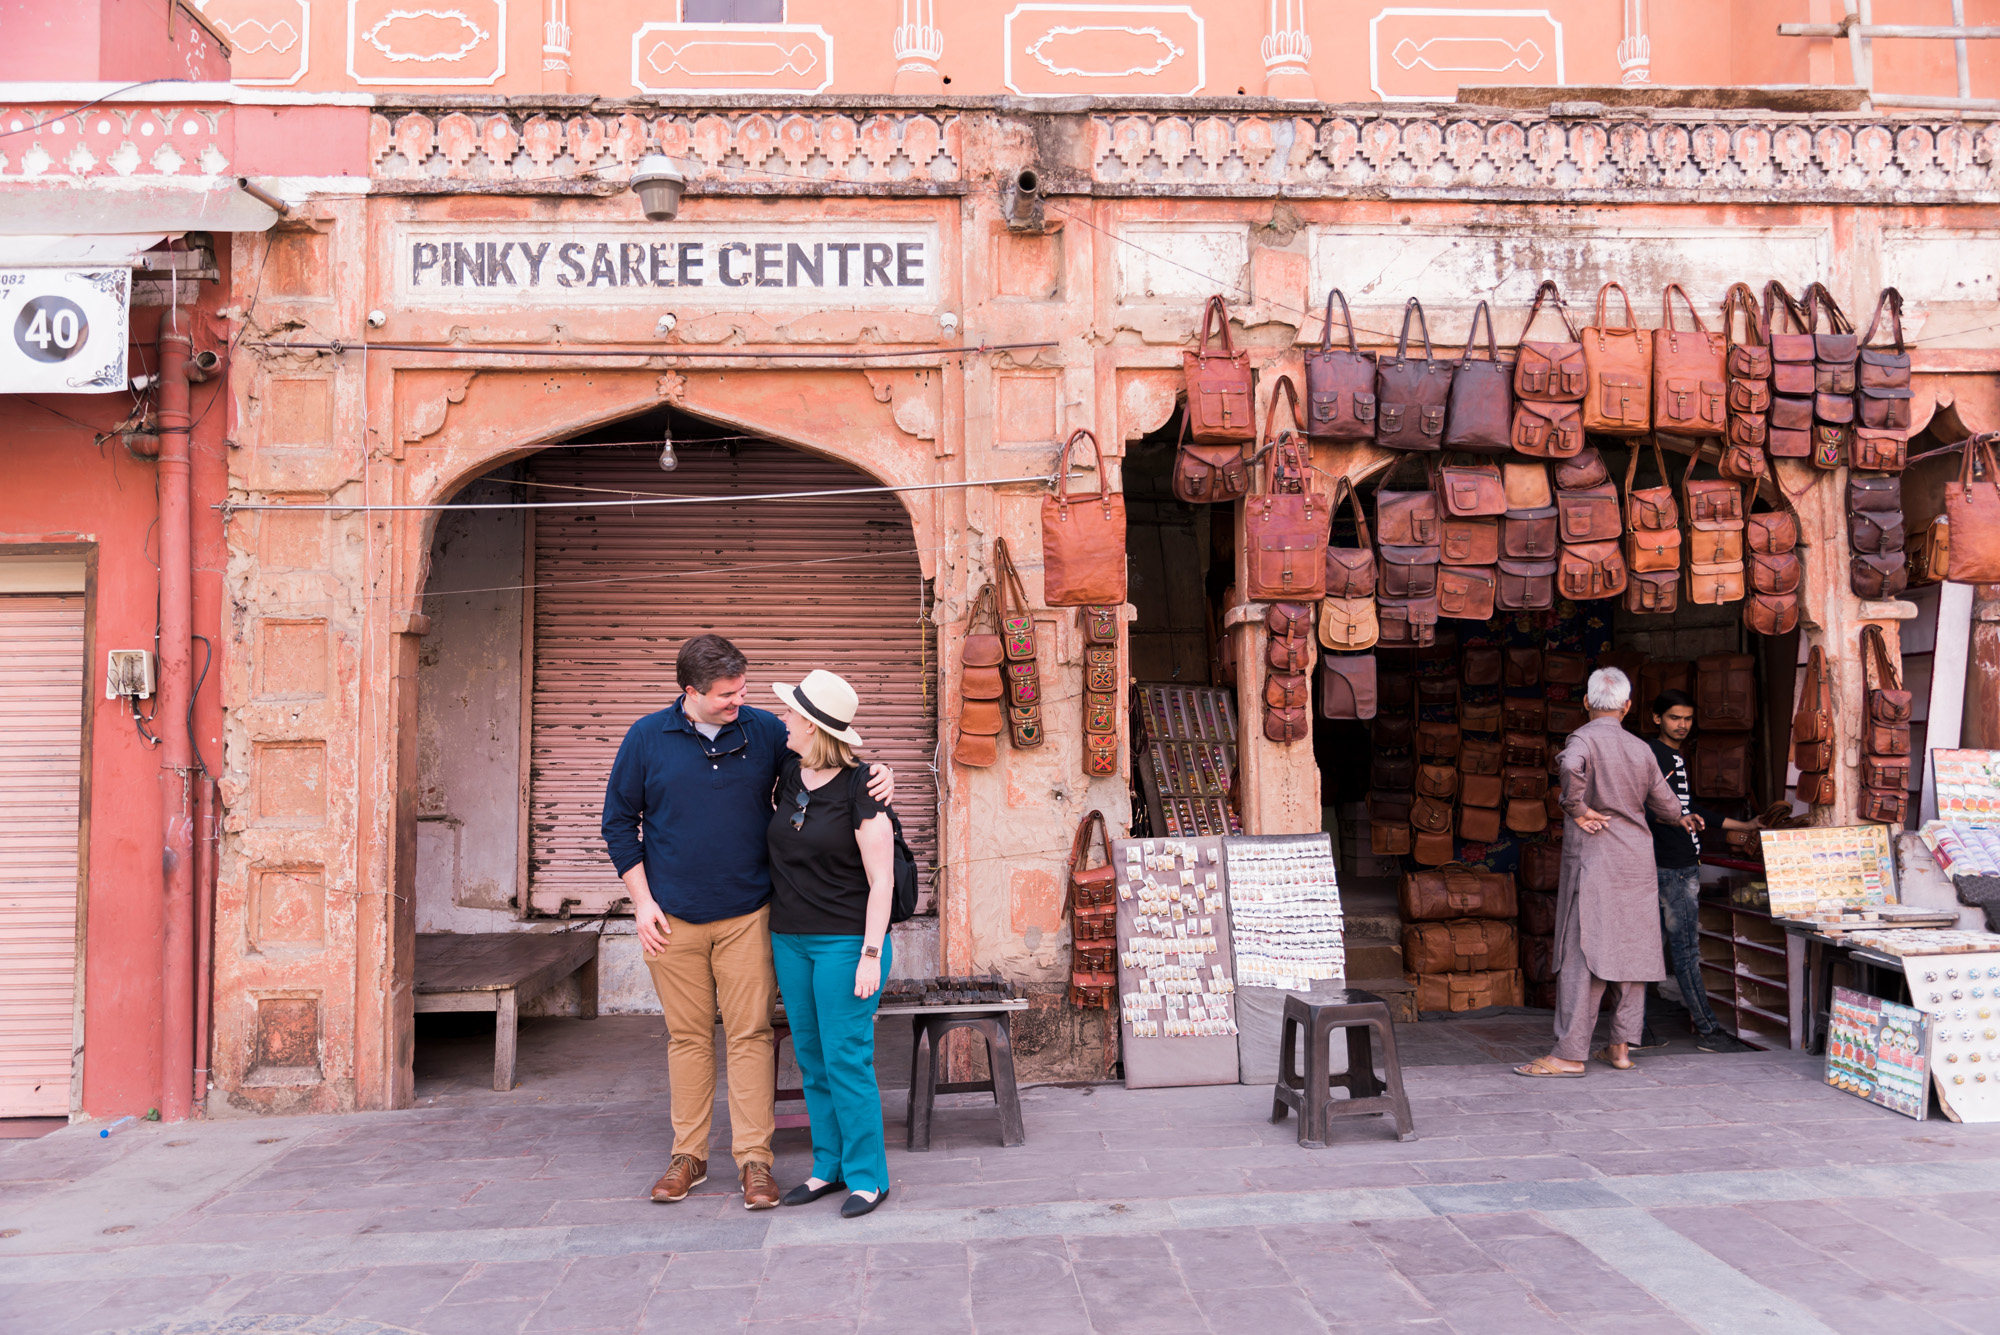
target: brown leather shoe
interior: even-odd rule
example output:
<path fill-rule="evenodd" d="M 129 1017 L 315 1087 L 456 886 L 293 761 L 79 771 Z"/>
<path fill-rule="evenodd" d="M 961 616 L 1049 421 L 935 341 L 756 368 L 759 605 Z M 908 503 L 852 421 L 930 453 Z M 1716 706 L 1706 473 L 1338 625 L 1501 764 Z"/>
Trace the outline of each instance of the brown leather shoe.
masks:
<path fill-rule="evenodd" d="M 671 1203 L 684 1199 L 694 1187 L 701 1185 L 706 1179 L 706 1161 L 682 1154 L 675 1154 L 666 1173 L 661 1176 L 651 1189 L 651 1198 L 654 1202 Z"/>
<path fill-rule="evenodd" d="M 780 1193 L 770 1165 L 759 1162 L 751 1162 L 742 1166 L 739 1174 L 743 1192 L 745 1208 L 751 1210 L 772 1209 L 780 1203 Z"/>

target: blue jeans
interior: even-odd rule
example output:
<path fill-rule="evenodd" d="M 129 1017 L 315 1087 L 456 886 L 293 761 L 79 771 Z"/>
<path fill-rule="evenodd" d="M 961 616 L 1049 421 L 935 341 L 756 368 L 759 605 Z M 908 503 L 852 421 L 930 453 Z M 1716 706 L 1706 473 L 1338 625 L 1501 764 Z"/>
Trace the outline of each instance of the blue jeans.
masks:
<path fill-rule="evenodd" d="M 1656 868 L 1662 927 L 1674 974 L 1687 1009 L 1698 1032 L 1707 1035 L 1723 1028 L 1708 1003 L 1701 973 L 1698 934 L 1699 869 L 1692 867 L 1678 869 Z"/>
<path fill-rule="evenodd" d="M 854 995 L 855 975 L 862 945 L 861 936 L 771 933 L 772 955 L 801 1074 L 814 1153 L 812 1176 L 827 1182 L 845 1182 L 850 1191 L 885 1191 L 889 1186 L 882 1109 L 874 1062 L 874 1022 L 881 991 L 864 1000 Z M 889 939 L 884 938 L 880 963 L 882 979 L 888 979 L 892 962 Z"/>

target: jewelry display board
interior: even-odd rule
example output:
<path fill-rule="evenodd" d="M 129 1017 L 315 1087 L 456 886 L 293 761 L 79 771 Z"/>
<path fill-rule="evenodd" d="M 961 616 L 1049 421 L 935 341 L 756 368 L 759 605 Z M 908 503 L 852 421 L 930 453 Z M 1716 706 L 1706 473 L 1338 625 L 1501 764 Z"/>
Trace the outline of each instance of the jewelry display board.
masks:
<path fill-rule="evenodd" d="M 1967 1123 L 2000 1121 L 2000 952 L 1942 955 L 1905 959 L 1904 972 L 1913 1003 L 1932 1018 L 1930 1065 L 1943 1108 L 1951 1119 Z M 1974 935 L 1958 933 L 1924 933 L 1941 936 Z"/>
<path fill-rule="evenodd" d="M 1941 820 L 1991 822 L 2000 819 L 2000 751 L 1960 749 L 1933 749 L 1929 767 L 1935 787 L 1937 813 Z"/>
<path fill-rule="evenodd" d="M 1116 872 L 1120 1003 L 1125 1083 L 1129 1089 L 1237 1083 L 1237 1012 L 1222 839 L 1145 838 L 1111 841 L 1111 859 Z"/>
<path fill-rule="evenodd" d="M 1237 731 L 1233 694 L 1224 690 L 1152 683 L 1134 683 L 1132 715 L 1136 723 L 1137 769 L 1153 832 L 1173 838 L 1211 837 L 1235 833 L 1241 828 L 1232 800 L 1237 759 Z"/>
<path fill-rule="evenodd" d="M 1826 1053 L 1826 1082 L 1834 1087 L 1918 1120 L 1927 1118 L 1931 1021 L 1923 1011 L 1843 988 L 1833 989 Z"/>
<path fill-rule="evenodd" d="M 1846 827 L 1814 827 L 1761 831 L 1761 838 L 1770 910 L 1773 917 L 1805 918 L 1837 914 L 1847 908 L 1896 902 L 1895 884 L 1888 826 L 1877 824 Z"/>
<path fill-rule="evenodd" d="M 1331 837 L 1327 833 L 1237 837 L 1223 840 L 1237 981 L 1238 1065 L 1243 1084 L 1272 1084 L 1277 1080 L 1284 999 L 1288 994 L 1323 1003 L 1345 987 L 1344 924 Z M 1334 1071 L 1345 1070 L 1345 1044 L 1334 1044 Z"/>

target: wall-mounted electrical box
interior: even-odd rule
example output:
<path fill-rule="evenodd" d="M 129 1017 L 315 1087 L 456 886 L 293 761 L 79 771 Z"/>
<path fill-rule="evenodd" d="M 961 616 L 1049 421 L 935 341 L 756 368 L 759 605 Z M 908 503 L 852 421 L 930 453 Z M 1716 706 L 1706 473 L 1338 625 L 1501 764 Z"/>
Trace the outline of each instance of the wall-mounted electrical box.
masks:
<path fill-rule="evenodd" d="M 114 649 L 108 651 L 106 686 L 106 697 L 110 699 L 128 698 L 143 699 L 150 698 L 154 693 L 154 675 L 153 656 L 149 650 Z"/>

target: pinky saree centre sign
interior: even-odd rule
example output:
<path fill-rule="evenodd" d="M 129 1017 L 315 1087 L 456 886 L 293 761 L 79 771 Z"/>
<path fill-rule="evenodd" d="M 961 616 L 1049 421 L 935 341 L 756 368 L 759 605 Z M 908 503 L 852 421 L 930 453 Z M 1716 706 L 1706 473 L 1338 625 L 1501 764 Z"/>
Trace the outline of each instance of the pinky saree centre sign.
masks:
<path fill-rule="evenodd" d="M 656 305 L 666 299 L 678 306 L 853 308 L 926 308 L 939 303 L 938 234 L 936 226 L 828 223 L 659 225 L 638 224 L 406 223 L 395 231 L 397 296 L 404 306 Z"/>

